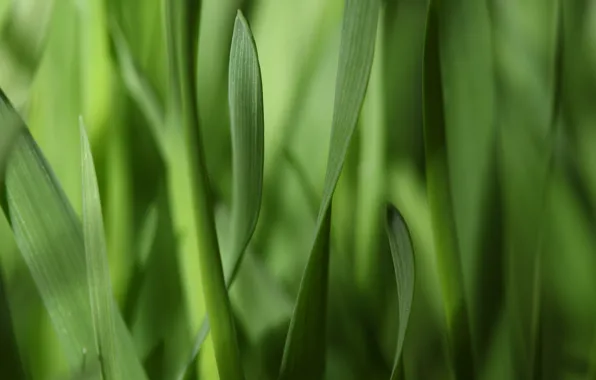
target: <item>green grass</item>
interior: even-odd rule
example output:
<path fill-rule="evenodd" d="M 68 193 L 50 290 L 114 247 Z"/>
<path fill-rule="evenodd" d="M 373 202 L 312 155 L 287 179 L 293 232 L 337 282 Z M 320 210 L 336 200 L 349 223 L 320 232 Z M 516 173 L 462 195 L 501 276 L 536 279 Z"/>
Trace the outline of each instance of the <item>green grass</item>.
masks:
<path fill-rule="evenodd" d="M 300 1 L 256 0 L 145 0 L 142 7 L 132 0 L 0 2 L 0 203 L 4 216 L 0 222 L 0 379 L 271 379 L 489 379 L 592 379 L 596 371 L 596 234 L 596 114 L 592 103 L 596 93 L 596 27 L 590 2 L 578 0 L 449 0 L 433 1 L 361 0 Z"/>

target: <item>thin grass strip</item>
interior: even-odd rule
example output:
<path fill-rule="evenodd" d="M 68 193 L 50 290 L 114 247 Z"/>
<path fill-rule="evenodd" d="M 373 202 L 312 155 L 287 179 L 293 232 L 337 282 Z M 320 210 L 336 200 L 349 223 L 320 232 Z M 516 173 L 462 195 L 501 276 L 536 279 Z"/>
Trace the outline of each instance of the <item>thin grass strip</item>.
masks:
<path fill-rule="evenodd" d="M 80 373 L 82 363 L 96 362 L 99 355 L 96 349 L 94 328 L 91 309 L 82 225 L 68 201 L 51 168 L 22 121 L 4 94 L 0 92 L 0 115 L 12 115 L 21 125 L 23 131 L 15 142 L 6 170 L 6 203 L 4 210 L 11 224 L 19 250 L 28 267 L 50 317 L 70 367 L 71 373 Z M 114 343 L 117 357 L 126 365 L 122 369 L 122 378 L 137 380 L 147 379 L 138 360 L 128 331 L 119 313 L 113 308 L 116 339 Z M 0 141 L 8 130 L 6 124 L 0 124 Z"/>
<path fill-rule="evenodd" d="M 168 0 L 166 4 L 166 26 L 168 33 L 170 48 L 174 54 L 171 58 L 170 72 L 172 81 L 172 105 L 178 112 L 185 136 L 191 186 L 194 216 L 197 224 L 197 236 L 199 251 L 200 270 L 206 309 L 210 317 L 213 342 L 219 375 L 222 380 L 243 380 L 244 376 L 238 346 L 233 316 L 225 282 L 222 263 L 215 226 L 214 211 L 209 180 L 205 162 L 205 154 L 199 127 L 197 103 L 196 76 L 196 63 L 198 39 L 198 25 L 200 2 L 189 0 L 180 1 Z"/>
<path fill-rule="evenodd" d="M 358 119 L 368 84 L 373 60 L 380 1 L 376 0 L 346 0 L 342 28 L 338 69 L 329 153 L 323 195 L 317 219 L 314 241 L 300 286 L 298 297 L 287 336 L 279 378 L 281 380 L 308 379 L 320 379 L 324 374 L 326 346 L 325 334 L 329 256 L 329 248 L 331 217 L 331 202 Z"/>
<path fill-rule="evenodd" d="M 398 380 L 400 377 L 400 362 L 412 305 L 414 293 L 415 279 L 415 263 L 414 252 L 410 233 L 406 223 L 400 212 L 392 205 L 387 205 L 386 212 L 386 232 L 389 240 L 389 244 L 393 262 L 396 280 L 399 311 L 399 323 L 396 349 L 392 371 L 390 380 Z"/>
<path fill-rule="evenodd" d="M 114 344 L 117 338 L 115 334 L 112 287 L 111 287 L 104 228 L 100 197 L 91 149 L 85 128 L 81 118 L 80 123 L 81 153 L 83 217 L 83 232 L 88 278 L 88 287 L 90 296 L 91 312 L 95 336 L 96 349 L 99 354 L 104 379 L 118 379 L 122 377 L 119 359 L 116 355 Z"/>
<path fill-rule="evenodd" d="M 248 23 L 240 10 L 236 17 L 232 39 L 229 64 L 229 101 L 231 125 L 233 165 L 233 190 L 231 231 L 232 235 L 231 249 L 228 256 L 230 260 L 224 268 L 226 286 L 229 290 L 238 273 L 246 249 L 256 227 L 261 207 L 263 180 L 264 152 L 264 118 L 261 74 L 256 44 Z M 189 367 L 195 360 L 210 329 L 208 318 L 205 318 L 196 337 L 191 356 L 185 367 L 176 378 L 183 378 Z"/>

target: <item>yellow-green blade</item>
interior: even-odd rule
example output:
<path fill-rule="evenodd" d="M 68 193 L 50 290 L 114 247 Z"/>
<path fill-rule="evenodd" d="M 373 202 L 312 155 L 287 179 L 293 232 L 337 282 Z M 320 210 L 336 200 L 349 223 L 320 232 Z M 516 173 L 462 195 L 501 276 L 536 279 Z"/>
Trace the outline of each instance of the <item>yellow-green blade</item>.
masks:
<path fill-rule="evenodd" d="M 424 52 L 423 83 L 423 97 L 424 141 L 428 199 L 432 215 L 432 223 L 442 295 L 447 323 L 449 346 L 453 369 L 457 378 L 473 378 L 474 370 L 468 311 L 464 295 L 462 274 L 457 237 L 453 215 L 452 199 L 447 161 L 447 149 L 441 69 L 439 51 L 439 28 L 438 7 L 435 2 L 431 2 L 428 12 Z"/>
<path fill-rule="evenodd" d="M 99 356 L 96 348 L 88 281 L 82 225 L 68 201 L 52 170 L 32 137 L 3 93 L 0 102 L 0 115 L 9 115 L 19 121 L 23 131 L 14 142 L 6 168 L 6 214 L 11 224 L 19 250 L 30 271 L 48 312 L 69 364 L 71 372 L 80 373 L 81 363 L 90 362 Z M 118 340 L 114 342 L 116 353 L 126 365 L 122 373 L 124 379 L 145 379 L 142 367 L 138 363 L 129 333 L 119 313 L 114 309 L 112 318 Z M 0 126 L 0 139 L 4 138 L 11 129 L 3 122 Z"/>
<path fill-rule="evenodd" d="M 256 44 L 248 23 L 243 14 L 239 11 L 235 21 L 230 52 L 229 71 L 229 99 L 231 126 L 233 165 L 233 189 L 231 232 L 231 250 L 228 256 L 230 260 L 223 266 L 227 289 L 231 287 L 242 263 L 242 258 L 255 229 L 260 211 L 263 181 L 264 151 L 264 126 L 263 103 L 261 74 Z M 189 362 L 177 378 L 182 378 L 190 365 L 195 359 L 210 330 L 208 319 L 205 318 L 197 335 Z"/>
<path fill-rule="evenodd" d="M 397 380 L 400 374 L 399 370 L 399 366 L 413 300 L 415 280 L 415 264 L 414 253 L 410 233 L 406 223 L 400 212 L 392 205 L 387 205 L 386 230 L 388 236 L 397 285 L 397 291 L 399 311 L 399 322 L 396 351 L 391 376 L 391 380 Z"/>
<path fill-rule="evenodd" d="M 15 142 L 6 170 L 6 182 L 7 216 L 11 224 L 18 247 L 30 271 L 43 300 L 72 369 L 78 369 L 85 352 L 96 356 L 90 308 L 89 295 L 87 290 L 83 240 L 81 226 L 48 164 L 29 132 L 25 130 Z M 17 114 L 5 100 L 0 105 L 0 114 Z M 6 124 L 1 124 L 0 129 L 0 137 L 6 134 Z"/>
<path fill-rule="evenodd" d="M 227 271 L 226 284 L 229 288 L 236 275 L 246 248 L 254 232 L 258 220 L 261 203 L 263 180 L 264 150 L 264 123 L 262 85 L 259 61 L 256 45 L 250 28 L 243 14 L 239 11 L 235 21 L 230 53 L 229 72 L 229 94 L 233 164 L 232 234 L 231 253 L 232 260 L 231 271 Z"/>
<path fill-rule="evenodd" d="M 111 286 L 100 197 L 90 144 L 84 127 L 81 122 L 80 130 L 81 138 L 81 164 L 82 168 L 83 232 L 87 269 L 92 318 L 95 334 L 96 348 L 99 354 L 104 380 L 115 380 L 123 378 L 139 379 L 143 378 L 140 362 L 136 358 L 134 352 L 127 352 L 117 351 L 117 343 L 120 338 L 117 334 L 114 319 L 117 312 Z"/>
<path fill-rule="evenodd" d="M 313 245 L 301 283 L 285 346 L 279 378 L 283 380 L 308 378 L 313 379 L 321 378 L 324 372 L 326 347 L 325 332 L 327 300 L 327 286 L 329 259 L 329 238 L 331 219 L 331 202 L 345 159 L 364 99 L 372 65 L 380 4 L 379 0 L 346 0 L 343 19 L 331 136 L 323 196 L 317 220 Z"/>
<path fill-rule="evenodd" d="M 185 137 L 186 152 L 189 165 L 188 172 L 192 194 L 192 209 L 196 224 L 196 230 L 199 253 L 200 272 L 206 309 L 210 318 L 212 338 L 219 376 L 223 380 L 243 380 L 244 376 L 237 340 L 233 316 L 225 282 L 219 244 L 217 238 L 210 181 L 205 160 L 205 145 L 202 140 L 202 133 L 199 123 L 199 116 L 197 107 L 196 68 L 198 29 L 200 2 L 188 0 L 181 1 L 167 0 L 166 5 L 166 28 L 168 36 L 171 86 L 170 100 L 172 120 L 179 122 Z"/>
<path fill-rule="evenodd" d="M 112 307 L 112 295 L 107 258 L 107 252 L 99 192 L 91 149 L 86 132 L 81 120 L 80 131 L 81 149 L 82 187 L 83 234 L 91 308 L 91 314 L 95 335 L 96 349 L 101 358 L 102 371 L 104 378 L 116 378 L 120 375 L 114 350 L 114 342 L 115 338 Z"/>

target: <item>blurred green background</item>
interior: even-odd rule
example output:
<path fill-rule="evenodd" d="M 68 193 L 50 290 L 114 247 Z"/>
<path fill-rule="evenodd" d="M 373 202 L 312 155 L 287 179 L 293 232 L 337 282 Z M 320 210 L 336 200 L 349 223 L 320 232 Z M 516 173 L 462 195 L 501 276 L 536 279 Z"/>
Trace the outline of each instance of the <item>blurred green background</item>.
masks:
<path fill-rule="evenodd" d="M 586 0 L 442 0 L 439 33 L 450 183 L 478 379 L 526 379 L 521 367 L 536 361 L 536 379 L 593 379 L 596 375 L 596 34 L 596 3 Z M 56 173 L 77 213 L 82 208 L 78 119 L 82 114 L 89 131 L 99 176 L 114 291 L 145 368 L 152 379 L 170 379 L 188 355 L 204 314 L 183 137 L 175 127 L 165 127 L 167 64 L 162 0 L 1 0 L 0 5 L 0 85 L 18 109 Z M 243 9 L 253 30 L 261 64 L 265 118 L 265 175 L 263 203 L 258 226 L 231 295 L 247 378 L 272 379 L 277 375 L 289 320 L 309 250 L 324 179 L 333 105 L 343 0 L 202 0 L 198 61 L 199 114 L 209 173 L 216 200 L 217 226 L 225 266 L 231 190 L 231 154 L 227 91 L 229 47 L 237 9 Z M 422 61 L 427 2 L 423 0 L 386 0 L 381 13 L 372 74 L 356 134 L 334 198 L 326 379 L 386 379 L 391 369 L 397 325 L 397 304 L 391 258 L 382 225 L 385 201 L 394 202 L 409 223 L 416 252 L 416 290 L 403 358 L 406 379 L 452 379 L 445 348 L 446 330 L 425 181 L 422 123 Z M 8 223 L 0 218 L 0 261 L 21 354 L 33 379 L 57 379 L 67 370 L 59 343 L 28 270 L 15 245 Z M 206 340 L 193 379 L 217 379 L 211 343 Z M 527 357 L 527 343 L 535 344 L 536 357 Z"/>

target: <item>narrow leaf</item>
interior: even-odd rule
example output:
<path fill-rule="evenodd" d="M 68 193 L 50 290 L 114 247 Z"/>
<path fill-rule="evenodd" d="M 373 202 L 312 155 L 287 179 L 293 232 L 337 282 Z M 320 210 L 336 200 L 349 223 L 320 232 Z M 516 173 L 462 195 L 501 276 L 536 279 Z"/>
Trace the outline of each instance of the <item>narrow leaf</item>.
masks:
<path fill-rule="evenodd" d="M 331 202 L 356 125 L 368 84 L 373 58 L 380 4 L 379 0 L 346 0 L 342 28 L 330 146 L 323 196 L 317 220 L 313 245 L 301 283 L 297 301 L 287 337 L 279 379 L 308 379 L 322 378 L 325 364 L 325 331 L 327 300 L 327 286 L 329 259 L 329 238 L 331 219 Z"/>
<path fill-rule="evenodd" d="M 387 205 L 386 230 L 388 237 L 396 279 L 399 310 L 399 321 L 397 343 L 394 362 L 391 376 L 391 380 L 398 380 L 400 372 L 398 370 L 410 314 L 414 292 L 415 278 L 415 262 L 413 248 L 410 233 L 403 217 L 397 209 L 391 205 Z"/>
<path fill-rule="evenodd" d="M 231 126 L 233 163 L 232 238 L 228 264 L 224 266 L 226 287 L 230 289 L 236 277 L 242 262 L 243 255 L 256 227 L 259 215 L 262 195 L 264 156 L 264 122 L 261 74 L 256 44 L 248 23 L 240 10 L 236 17 L 230 52 L 229 71 L 229 99 Z M 196 337 L 191 356 L 184 369 L 177 378 L 183 378 L 190 365 L 194 362 L 210 328 L 208 319 L 205 318 Z"/>
<path fill-rule="evenodd" d="M 196 67 L 200 2 L 188 0 L 181 1 L 167 0 L 166 5 L 166 21 L 170 58 L 171 94 L 170 92 L 171 118 L 177 118 L 184 132 L 189 170 L 187 174 L 191 180 L 192 204 L 196 225 L 196 230 L 199 252 L 200 272 L 206 309 L 211 321 L 211 329 L 217 366 L 220 378 L 224 380 L 240 380 L 244 378 L 231 307 L 225 281 L 216 230 L 210 180 L 206 168 L 204 146 L 201 133 L 197 106 Z"/>
<path fill-rule="evenodd" d="M 229 68 L 229 94 L 233 163 L 232 240 L 231 246 L 232 270 L 226 278 L 226 286 L 230 286 L 239 268 L 242 256 L 254 232 L 257 222 L 261 204 L 263 177 L 264 153 L 264 125 L 262 86 L 260 69 L 256 45 L 247 21 L 239 10 L 235 23 L 231 46 Z"/>
<path fill-rule="evenodd" d="M 81 118 L 80 125 L 82 178 L 83 226 L 84 243 L 88 277 L 88 285 L 90 297 L 92 321 L 95 332 L 95 345 L 101 359 L 102 371 L 105 379 L 118 379 L 122 377 L 119 359 L 116 355 L 114 343 L 116 339 L 113 317 L 113 298 L 108 263 L 102 212 L 99 192 L 93 159 L 86 131 Z"/>
<path fill-rule="evenodd" d="M 473 378 L 474 371 L 471 339 L 468 320 L 468 312 L 464 294 L 461 263 L 454 219 L 448 165 L 442 81 L 439 53 L 439 20 L 436 2 L 431 2 L 428 12 L 424 58 L 423 86 L 424 114 L 424 138 L 427 184 L 427 192 L 432 215 L 432 222 L 442 294 L 447 322 L 450 350 L 456 377 L 464 379 Z"/>
<path fill-rule="evenodd" d="M 82 360 L 87 356 L 94 358 L 98 356 L 96 348 L 86 265 L 84 253 L 85 249 L 82 226 L 50 167 L 30 134 L 5 96 L 0 94 L 0 115 L 11 115 L 20 121 L 23 131 L 16 141 L 6 168 L 6 193 L 7 203 L 4 211 L 10 221 L 18 247 L 39 291 L 67 358 L 72 372 L 79 372 Z M 137 360 L 129 333 L 119 313 L 114 310 L 115 335 L 119 338 L 115 343 L 116 355 L 126 364 L 121 377 L 134 380 L 146 378 Z M 6 124 L 0 124 L 0 141 L 8 131 Z"/>

